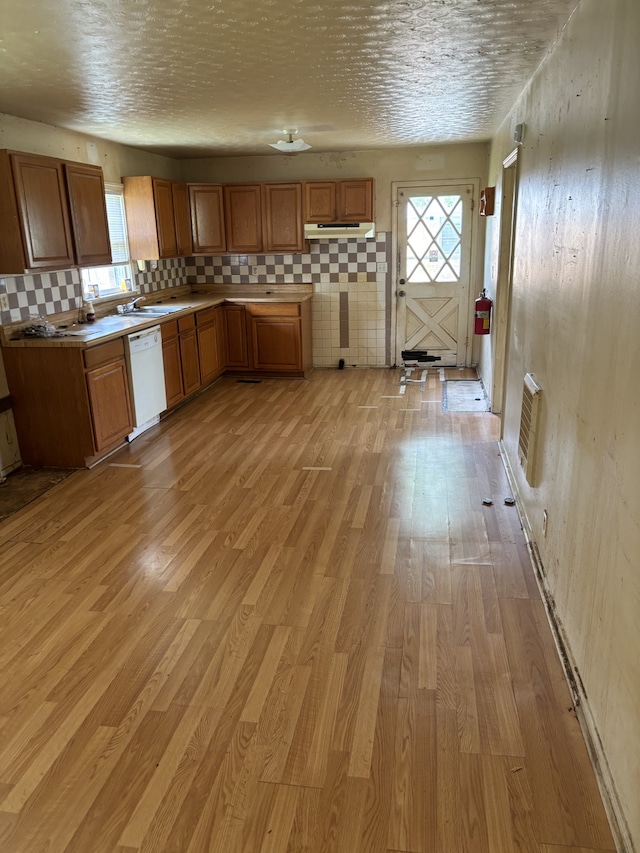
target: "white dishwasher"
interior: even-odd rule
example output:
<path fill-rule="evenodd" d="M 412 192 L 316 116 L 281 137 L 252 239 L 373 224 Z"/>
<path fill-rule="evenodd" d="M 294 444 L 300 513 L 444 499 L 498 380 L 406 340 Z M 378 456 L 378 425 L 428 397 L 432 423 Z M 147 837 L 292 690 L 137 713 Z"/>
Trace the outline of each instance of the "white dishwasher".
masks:
<path fill-rule="evenodd" d="M 147 429 L 159 422 L 159 414 L 167 408 L 162 347 L 161 326 L 157 325 L 129 335 L 125 338 L 126 344 L 125 350 L 132 401 L 134 430 L 128 437 L 129 442 Z"/>

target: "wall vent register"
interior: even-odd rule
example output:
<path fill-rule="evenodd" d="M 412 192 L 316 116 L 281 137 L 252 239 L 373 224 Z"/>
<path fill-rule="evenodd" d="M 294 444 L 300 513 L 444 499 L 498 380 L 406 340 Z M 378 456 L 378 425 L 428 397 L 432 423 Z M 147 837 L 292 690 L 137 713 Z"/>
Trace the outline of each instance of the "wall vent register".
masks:
<path fill-rule="evenodd" d="M 534 485 L 536 453 L 537 449 L 539 410 L 542 390 L 531 373 L 527 373 L 524 378 L 518 449 L 518 458 L 524 470 L 527 481 L 530 485 Z"/>

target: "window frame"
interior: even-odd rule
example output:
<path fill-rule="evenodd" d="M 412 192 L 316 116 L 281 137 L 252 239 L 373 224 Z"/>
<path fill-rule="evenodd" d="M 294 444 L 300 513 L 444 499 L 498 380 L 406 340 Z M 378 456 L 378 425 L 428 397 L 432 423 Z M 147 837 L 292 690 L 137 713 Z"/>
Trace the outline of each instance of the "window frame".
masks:
<path fill-rule="evenodd" d="M 80 276 L 83 299 L 99 303 L 135 296 L 139 291 L 136 283 L 134 269 L 130 256 L 126 215 L 123 196 L 124 192 L 123 183 L 105 182 L 105 205 L 109 196 L 119 196 L 121 203 L 122 219 L 120 223 L 125 250 L 126 258 L 122 258 L 113 264 L 94 267 L 80 267 Z M 97 282 L 93 284 L 88 280 L 91 275 L 95 275 L 101 271 L 113 271 L 123 269 L 125 273 L 122 280 L 130 282 L 130 288 L 123 290 L 112 289 L 107 293 L 100 293 L 101 282 Z M 88 288 L 96 285 L 98 289 L 98 296 L 94 295 Z M 108 227 L 113 251 L 112 228 Z"/>

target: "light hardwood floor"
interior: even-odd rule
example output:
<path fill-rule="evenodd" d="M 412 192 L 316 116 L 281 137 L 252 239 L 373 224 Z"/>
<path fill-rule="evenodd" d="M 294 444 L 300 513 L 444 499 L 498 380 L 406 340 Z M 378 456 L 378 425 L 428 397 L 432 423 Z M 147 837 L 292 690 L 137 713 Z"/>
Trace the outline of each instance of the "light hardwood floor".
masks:
<path fill-rule="evenodd" d="M 424 393 L 417 384 L 399 396 L 398 371 L 316 371 L 311 381 L 270 380 L 248 385 L 225 379 L 95 470 L 78 472 L 0 526 L 0 667 L 0 849 L 1 853 L 266 851 L 458 853 L 579 853 L 615 850 L 532 571 L 515 509 L 502 503 L 509 490 L 497 451 L 498 419 L 489 414 L 442 414 L 438 371 L 431 372 Z"/>

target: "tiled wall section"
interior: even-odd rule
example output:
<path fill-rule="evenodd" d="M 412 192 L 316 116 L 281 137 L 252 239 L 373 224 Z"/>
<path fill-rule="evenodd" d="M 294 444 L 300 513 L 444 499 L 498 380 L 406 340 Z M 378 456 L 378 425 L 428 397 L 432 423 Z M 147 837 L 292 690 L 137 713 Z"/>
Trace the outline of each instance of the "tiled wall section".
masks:
<path fill-rule="evenodd" d="M 383 232 L 371 240 L 340 240 L 312 243 L 309 254 L 203 257 L 146 262 L 142 272 L 133 264 L 136 285 L 141 293 L 149 293 L 184 284 L 312 283 L 314 287 L 312 310 L 314 347 L 313 360 L 316 367 L 336 367 L 342 358 L 347 366 L 382 366 L 390 364 L 390 293 L 391 235 Z M 33 316 L 45 316 L 78 308 L 83 304 L 79 270 L 69 270 L 35 275 L 0 278 L 0 293 L 7 294 L 8 310 L 0 310 L 0 324 L 26 321 Z"/>
<path fill-rule="evenodd" d="M 0 294 L 7 294 L 8 310 L 0 310 L 0 324 L 5 324 L 26 321 L 33 317 L 42 317 L 82 307 L 82 290 L 79 269 L 30 275 L 0 278 Z M 150 293 L 169 287 L 186 284 L 185 259 L 158 260 L 153 270 L 150 262 L 146 262 L 144 271 L 140 272 L 135 263 L 132 264 L 137 288 L 142 293 Z"/>
<path fill-rule="evenodd" d="M 74 309 L 83 305 L 79 270 L 68 270 L 41 274 L 0 278 L 0 294 L 6 294 L 9 309 L 0 311 L 0 323 L 5 324 L 29 320 L 30 317 L 44 316 Z"/>
<path fill-rule="evenodd" d="M 192 259 L 186 258 L 160 260 L 156 262 L 145 262 L 145 270 L 139 271 L 136 263 L 133 263 L 136 286 L 140 293 L 149 293 L 187 284 L 188 265 Z"/>
<path fill-rule="evenodd" d="M 335 367 L 342 358 L 348 366 L 382 366 L 390 364 L 390 275 L 386 270 L 391 270 L 391 235 L 383 232 L 371 240 L 353 240 L 341 239 L 329 242 L 311 242 L 308 255 L 241 255 L 202 257 L 191 259 L 187 267 L 188 281 L 193 284 L 290 284 L 311 282 L 314 287 L 313 307 L 313 362 L 316 367 Z M 386 265 L 386 269 L 379 272 L 379 265 Z"/>

